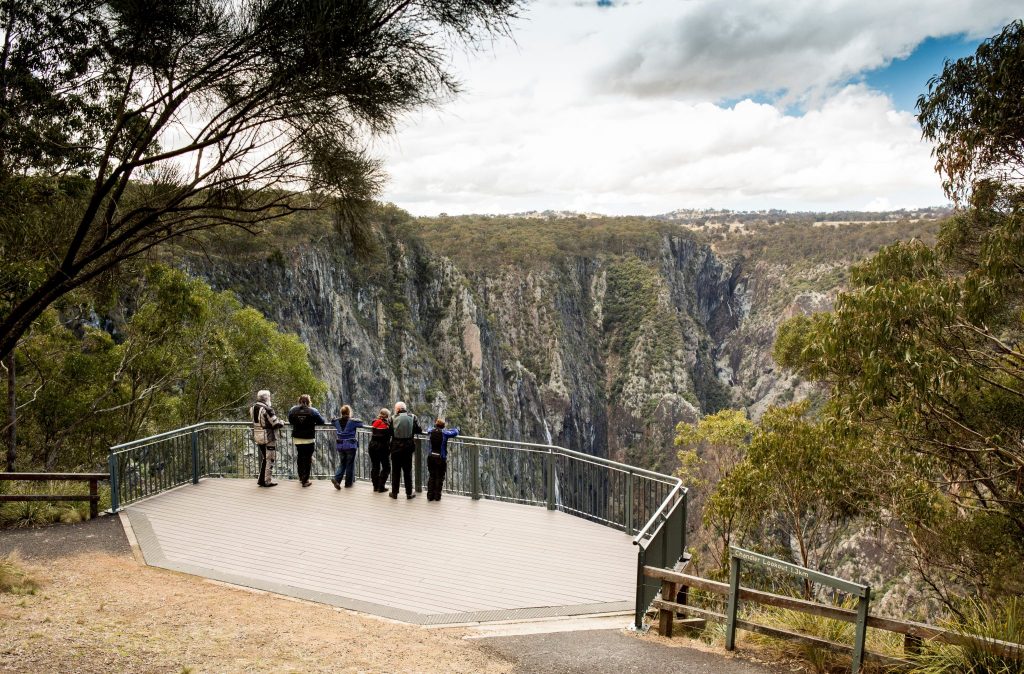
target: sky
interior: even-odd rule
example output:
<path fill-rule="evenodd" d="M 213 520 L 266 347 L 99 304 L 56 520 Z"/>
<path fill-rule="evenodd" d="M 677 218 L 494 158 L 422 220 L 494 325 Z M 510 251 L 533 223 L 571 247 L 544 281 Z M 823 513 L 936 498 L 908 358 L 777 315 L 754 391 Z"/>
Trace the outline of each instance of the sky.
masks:
<path fill-rule="evenodd" d="M 565 210 L 611 214 L 655 214 L 694 208 L 815 210 L 880 210 L 946 205 L 930 152 L 914 116 L 915 101 L 946 60 L 972 54 L 978 43 L 1024 12 L 1019 0 L 533 0 L 512 24 L 512 38 L 488 43 L 482 50 L 455 52 L 451 67 L 464 88 L 458 98 L 405 118 L 394 135 L 378 140 L 374 148 L 390 177 L 381 197 L 417 215 Z"/>

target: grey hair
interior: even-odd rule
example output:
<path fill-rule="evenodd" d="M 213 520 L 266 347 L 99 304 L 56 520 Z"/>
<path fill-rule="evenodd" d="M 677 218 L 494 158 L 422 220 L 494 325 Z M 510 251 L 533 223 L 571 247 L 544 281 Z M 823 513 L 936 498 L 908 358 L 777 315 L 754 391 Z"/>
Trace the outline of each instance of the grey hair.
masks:
<path fill-rule="evenodd" d="M 261 402 L 269 403 L 271 398 L 271 393 L 267 390 L 260 390 L 257 394 L 257 400 Z"/>
<path fill-rule="evenodd" d="M 406 403 L 402 401 L 399 401 L 395 403 L 395 407 L 396 411 L 406 411 L 407 409 Z"/>

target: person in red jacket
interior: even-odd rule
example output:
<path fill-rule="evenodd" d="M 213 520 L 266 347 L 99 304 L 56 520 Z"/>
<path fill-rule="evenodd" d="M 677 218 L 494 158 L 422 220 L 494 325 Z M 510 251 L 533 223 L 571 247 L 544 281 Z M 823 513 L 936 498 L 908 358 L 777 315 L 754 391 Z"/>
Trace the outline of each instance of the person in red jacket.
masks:
<path fill-rule="evenodd" d="M 390 473 L 390 445 L 393 432 L 390 423 L 390 411 L 386 408 L 381 408 L 378 417 L 371 423 L 371 437 L 368 448 L 368 452 L 371 460 L 371 479 L 374 491 L 382 493 L 387 491 L 386 483 Z"/>

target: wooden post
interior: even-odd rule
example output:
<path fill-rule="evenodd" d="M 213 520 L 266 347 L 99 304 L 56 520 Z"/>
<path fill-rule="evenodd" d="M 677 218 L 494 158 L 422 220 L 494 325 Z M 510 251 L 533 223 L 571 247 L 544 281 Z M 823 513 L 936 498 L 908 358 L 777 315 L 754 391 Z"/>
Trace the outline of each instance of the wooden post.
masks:
<path fill-rule="evenodd" d="M 726 621 L 725 649 L 730 651 L 735 649 L 735 641 L 736 625 L 739 593 L 740 559 L 735 556 L 731 556 L 730 561 L 730 583 Z"/>
<path fill-rule="evenodd" d="M 904 634 L 904 654 L 913 656 L 920 654 L 922 645 L 922 640 L 920 637 L 909 634 Z"/>
<path fill-rule="evenodd" d="M 89 481 L 90 505 L 90 519 L 94 519 L 98 517 L 98 480 L 94 478 Z"/>
<path fill-rule="evenodd" d="M 658 631 L 659 635 L 671 638 L 673 635 L 673 627 L 674 611 L 665 609 L 659 609 L 659 627 Z M 661 587 L 661 596 L 663 600 L 670 601 L 676 594 L 676 583 L 663 579 Z"/>

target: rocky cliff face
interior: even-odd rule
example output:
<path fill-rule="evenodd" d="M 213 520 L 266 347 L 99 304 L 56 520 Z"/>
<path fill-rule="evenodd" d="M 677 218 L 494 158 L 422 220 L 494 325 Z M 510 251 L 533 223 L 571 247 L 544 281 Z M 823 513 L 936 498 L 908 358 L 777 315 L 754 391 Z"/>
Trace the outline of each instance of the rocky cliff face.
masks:
<path fill-rule="evenodd" d="M 442 414 L 471 434 L 555 444 L 656 468 L 671 469 L 674 424 L 727 406 L 744 405 L 756 414 L 769 402 L 789 395 L 794 383 L 774 372 L 769 352 L 778 318 L 794 311 L 820 309 L 829 301 L 826 295 L 806 294 L 779 300 L 783 270 L 747 266 L 740 260 L 726 260 L 685 232 L 664 235 L 653 253 L 568 257 L 547 263 L 464 272 L 450 259 L 429 252 L 415 237 L 382 238 L 370 258 L 359 259 L 332 237 L 242 254 L 207 256 L 183 252 L 177 264 L 221 289 L 230 289 L 286 329 L 298 333 L 309 346 L 313 365 L 330 386 L 329 411 L 346 401 L 365 417 L 372 417 L 376 409 L 403 398 L 422 417 Z"/>

